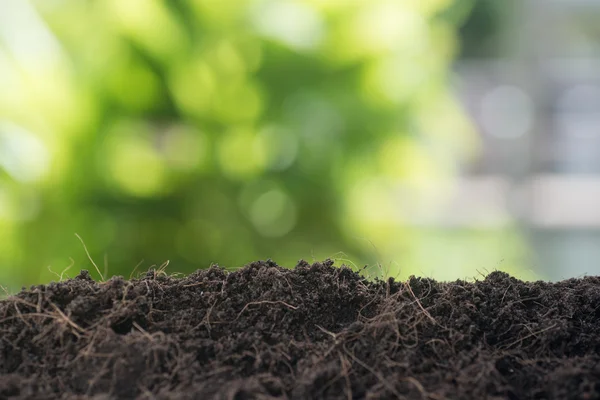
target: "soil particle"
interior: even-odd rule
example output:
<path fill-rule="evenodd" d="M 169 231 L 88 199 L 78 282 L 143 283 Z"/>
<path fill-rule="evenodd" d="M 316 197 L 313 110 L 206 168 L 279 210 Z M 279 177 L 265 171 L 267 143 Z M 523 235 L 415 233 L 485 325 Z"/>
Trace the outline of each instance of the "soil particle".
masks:
<path fill-rule="evenodd" d="M 441 282 L 413 277 L 404 282 L 368 280 L 346 267 L 336 268 L 331 261 L 311 264 L 302 261 L 292 270 L 267 262 L 254 262 L 231 274 L 216 266 L 176 279 L 153 269 L 138 279 L 113 278 L 104 282 L 95 282 L 86 271 L 64 282 L 34 286 L 0 302 L 0 399 L 301 399 L 600 399 L 600 278 L 589 277 L 558 282 L 523 282 L 497 270 L 478 282 Z"/>

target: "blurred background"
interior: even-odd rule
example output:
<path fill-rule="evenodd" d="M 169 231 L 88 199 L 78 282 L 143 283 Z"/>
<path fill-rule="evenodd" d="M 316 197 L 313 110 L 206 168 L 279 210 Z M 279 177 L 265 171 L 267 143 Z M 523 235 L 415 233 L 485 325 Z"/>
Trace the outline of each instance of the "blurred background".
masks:
<path fill-rule="evenodd" d="M 599 3 L 587 0 L 477 0 L 192 0 L 172 2 L 155 0 L 5 0 L 0 3 L 0 283 L 11 292 L 27 285 L 75 275 L 84 267 L 100 278 L 86 254 L 87 250 L 103 276 L 135 274 L 169 262 L 166 273 L 187 273 L 214 263 L 233 269 L 255 260 L 271 258 L 284 266 L 329 258 L 358 268 L 368 264 L 368 274 L 405 278 L 412 274 L 445 280 L 474 278 L 498 268 L 522 279 L 557 279 L 598 273 L 600 258 L 600 51 Z"/>

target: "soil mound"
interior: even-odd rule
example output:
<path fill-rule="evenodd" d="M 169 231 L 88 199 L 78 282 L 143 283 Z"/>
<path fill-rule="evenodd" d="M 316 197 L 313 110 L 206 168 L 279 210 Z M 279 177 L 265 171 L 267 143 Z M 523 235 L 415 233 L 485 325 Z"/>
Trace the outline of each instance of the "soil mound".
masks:
<path fill-rule="evenodd" d="M 86 271 L 67 281 L 32 287 L 0 302 L 0 399 L 131 399 L 371 399 L 390 398 L 425 399 L 600 399 L 600 279 L 593 276 L 554 283 L 522 282 L 502 272 L 493 272 L 479 282 L 444 282 L 412 277 L 405 282 L 367 280 L 346 267 L 336 268 L 331 261 L 311 264 L 301 261 L 295 269 L 284 269 L 269 261 L 252 263 L 231 274 L 218 267 L 200 270 L 184 278 L 173 278 L 152 270 L 139 279 L 126 280 L 117 276 L 105 282 L 95 282 Z"/>

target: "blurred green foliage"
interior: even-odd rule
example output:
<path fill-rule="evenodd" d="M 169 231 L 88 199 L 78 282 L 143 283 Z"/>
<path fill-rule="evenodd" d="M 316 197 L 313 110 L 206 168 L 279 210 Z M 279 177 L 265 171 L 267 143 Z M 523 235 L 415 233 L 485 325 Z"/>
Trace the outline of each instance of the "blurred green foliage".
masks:
<path fill-rule="evenodd" d="M 518 1 L 510 0 L 503 2 L 499 2 L 492 0 L 479 0 L 473 2 L 473 6 L 468 17 L 461 26 L 458 32 L 461 39 L 461 44 L 460 57 L 465 58 L 492 58 L 504 56 L 510 47 L 510 43 L 504 43 L 505 39 L 503 38 L 502 31 L 510 28 L 510 21 L 515 18 L 515 9 Z"/>
<path fill-rule="evenodd" d="M 101 271 L 128 276 L 139 261 L 142 270 L 170 259 L 169 272 L 186 272 L 215 263 L 234 268 L 253 260 L 270 258 L 290 267 L 299 259 L 337 257 L 364 264 L 402 262 L 402 273 L 419 273 L 426 234 L 407 225 L 412 208 L 436 209 L 442 202 L 460 166 L 478 153 L 476 136 L 448 90 L 448 70 L 457 50 L 456 29 L 472 2 L 450 4 L 450 0 L 265 0 L 195 0 L 183 1 L 127 0 L 75 1 L 41 0 L 4 3 L 0 43 L 0 278 L 7 286 L 57 279 L 47 268 L 59 273 L 74 260 L 72 273 L 91 266 L 75 233 L 80 234 Z M 507 233 L 477 234 L 493 250 Z M 399 196 L 410 203 L 399 213 Z"/>

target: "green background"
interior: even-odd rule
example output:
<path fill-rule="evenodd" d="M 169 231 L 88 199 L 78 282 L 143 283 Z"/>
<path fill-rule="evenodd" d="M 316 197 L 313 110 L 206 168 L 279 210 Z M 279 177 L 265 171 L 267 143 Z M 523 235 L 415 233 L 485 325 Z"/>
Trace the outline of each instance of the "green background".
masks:
<path fill-rule="evenodd" d="M 253 260 L 270 258 L 287 267 L 301 259 L 316 260 L 331 258 L 356 266 L 371 265 L 373 274 L 434 276 L 440 279 L 467 277 L 497 268 L 526 274 L 518 268 L 527 251 L 512 225 L 499 230 L 451 229 L 411 223 L 413 215 L 433 213 L 442 206 L 462 168 L 478 156 L 478 136 L 449 89 L 450 67 L 461 50 L 458 31 L 465 23 L 474 3 L 442 0 L 216 1 L 107 0 L 103 1 L 38 1 L 19 16 L 23 20 L 0 35 L 0 123 L 0 282 L 13 291 L 21 285 L 55 280 L 69 266 L 63 277 L 74 275 L 84 267 L 98 277 L 75 233 L 80 235 L 101 272 L 124 275 L 169 261 L 167 272 L 187 272 L 216 263 L 233 269 Z"/>

